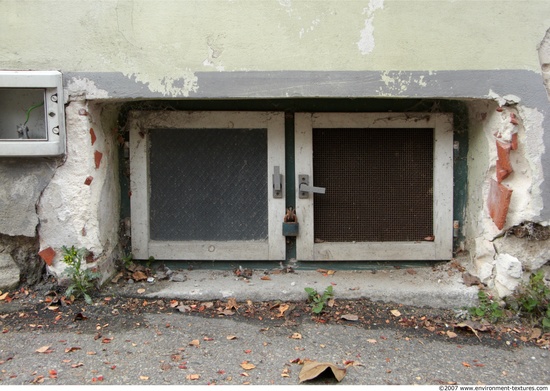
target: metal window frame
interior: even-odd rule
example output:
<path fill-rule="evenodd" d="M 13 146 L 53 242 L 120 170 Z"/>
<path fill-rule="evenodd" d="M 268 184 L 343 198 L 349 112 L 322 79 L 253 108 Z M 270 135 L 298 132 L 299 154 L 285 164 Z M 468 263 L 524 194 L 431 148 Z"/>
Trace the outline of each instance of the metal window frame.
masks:
<path fill-rule="evenodd" d="M 27 157 L 34 157 L 57 156 L 65 154 L 66 150 L 66 141 L 63 88 L 62 81 L 62 74 L 57 71 L 0 71 L 0 89 L 44 89 L 45 116 L 44 121 L 46 128 L 46 139 L 16 140 L 11 139 L 7 140 L 0 139 L 0 156 L 7 156 L 14 157 L 18 156 Z"/>

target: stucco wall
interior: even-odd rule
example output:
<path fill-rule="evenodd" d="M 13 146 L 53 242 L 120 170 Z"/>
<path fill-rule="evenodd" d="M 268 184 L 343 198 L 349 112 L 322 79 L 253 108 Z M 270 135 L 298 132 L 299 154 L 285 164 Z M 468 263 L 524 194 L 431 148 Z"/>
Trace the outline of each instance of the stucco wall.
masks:
<path fill-rule="evenodd" d="M 0 234 L 39 237 L 41 250 L 73 244 L 90 248 L 99 259 L 110 259 L 118 240 L 119 181 L 117 175 L 117 102 L 138 99 L 326 98 L 442 98 L 470 102 L 468 170 L 469 190 L 467 224 L 464 228 L 478 274 L 493 273 L 494 254 L 487 250 L 499 232 L 486 211 L 487 182 L 495 173 L 496 152 L 493 132 L 503 130 L 511 110 L 519 119 L 519 149 L 514 152 L 514 174 L 506 181 L 515 191 L 505 229 L 529 219 L 546 225 L 550 220 L 550 132 L 550 107 L 543 75 L 548 83 L 549 41 L 545 35 L 550 25 L 550 2 L 546 1 L 386 0 L 343 1 L 271 0 L 162 1 L 143 0 L 76 2 L 69 0 L 47 1 L 22 0 L 0 2 L 0 70 L 59 70 L 64 74 L 68 152 L 63 159 L 0 160 L 0 180 L 14 185 L 0 189 L 0 202 L 11 207 L 0 210 Z M 91 128 L 96 138 L 92 145 Z M 496 109 L 505 106 L 505 114 Z"/>

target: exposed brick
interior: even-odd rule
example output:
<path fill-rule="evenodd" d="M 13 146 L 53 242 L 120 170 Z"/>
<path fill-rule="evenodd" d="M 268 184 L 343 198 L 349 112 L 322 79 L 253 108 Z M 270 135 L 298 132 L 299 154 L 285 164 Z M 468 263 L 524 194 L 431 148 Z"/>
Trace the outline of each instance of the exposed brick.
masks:
<path fill-rule="evenodd" d="M 513 133 L 512 136 L 511 145 L 511 149 L 513 150 L 517 150 L 518 148 L 518 133 Z"/>
<path fill-rule="evenodd" d="M 102 158 L 103 154 L 100 152 L 96 150 L 94 153 L 95 166 L 97 170 L 100 166 L 100 165 Z"/>
<path fill-rule="evenodd" d="M 515 114 L 514 113 L 510 113 L 510 123 L 512 123 L 514 125 L 518 125 L 519 123 Z"/>
<path fill-rule="evenodd" d="M 496 164 L 496 174 L 498 183 L 500 183 L 513 172 L 513 170 L 510 159 L 510 153 L 512 146 L 510 143 L 497 140 L 496 139 L 497 155 L 498 158 Z"/>
<path fill-rule="evenodd" d="M 94 128 L 90 128 L 91 144 L 94 145 L 96 140 L 97 140 L 95 133 L 93 129 Z"/>
<path fill-rule="evenodd" d="M 84 184 L 89 186 L 92 182 L 93 181 L 93 177 L 92 176 L 88 176 L 85 180 Z"/>
<path fill-rule="evenodd" d="M 490 179 L 490 188 L 488 198 L 488 207 L 490 216 L 498 229 L 502 229 L 505 223 L 510 203 L 513 190 L 499 183 L 493 179 Z"/>
<path fill-rule="evenodd" d="M 55 258 L 56 252 L 50 247 L 47 248 L 39 252 L 38 254 L 44 261 L 48 266 L 51 266 L 53 262 L 54 256 Z"/>

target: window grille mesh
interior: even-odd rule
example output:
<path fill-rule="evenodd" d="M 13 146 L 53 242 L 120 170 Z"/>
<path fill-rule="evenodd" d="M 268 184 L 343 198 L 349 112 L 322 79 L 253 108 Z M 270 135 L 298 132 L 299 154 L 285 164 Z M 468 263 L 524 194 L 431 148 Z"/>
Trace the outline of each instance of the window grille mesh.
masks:
<path fill-rule="evenodd" d="M 150 239 L 171 241 L 210 240 L 226 241 L 237 240 L 264 240 L 268 237 L 267 176 L 267 129 L 151 129 L 149 133 L 150 141 L 149 161 L 150 175 Z"/>
<path fill-rule="evenodd" d="M 313 129 L 313 182 L 315 186 L 326 187 L 326 194 L 314 194 L 314 232 L 316 240 L 331 242 L 354 242 L 418 241 L 433 234 L 433 129 Z"/>

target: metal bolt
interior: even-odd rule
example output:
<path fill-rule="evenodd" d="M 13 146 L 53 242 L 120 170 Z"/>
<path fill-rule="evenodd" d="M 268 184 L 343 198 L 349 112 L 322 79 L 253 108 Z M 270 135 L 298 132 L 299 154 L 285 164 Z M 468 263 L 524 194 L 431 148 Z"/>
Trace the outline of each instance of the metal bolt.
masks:
<path fill-rule="evenodd" d="M 57 94 L 55 94 L 51 96 L 50 99 L 54 102 L 58 102 L 58 98 Z"/>
<path fill-rule="evenodd" d="M 57 126 L 53 128 L 52 131 L 53 134 L 59 135 L 59 127 Z"/>

